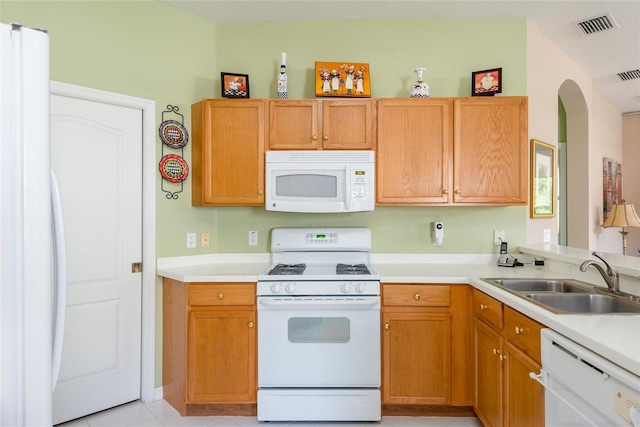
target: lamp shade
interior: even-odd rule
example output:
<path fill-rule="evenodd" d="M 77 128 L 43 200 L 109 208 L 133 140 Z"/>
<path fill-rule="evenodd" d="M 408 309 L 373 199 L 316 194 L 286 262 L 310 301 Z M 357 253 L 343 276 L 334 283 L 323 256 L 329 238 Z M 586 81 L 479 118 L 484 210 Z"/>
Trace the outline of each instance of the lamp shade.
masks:
<path fill-rule="evenodd" d="M 602 225 L 603 228 L 612 227 L 640 227 L 640 220 L 634 208 L 633 204 L 627 204 L 623 199 L 622 204 L 614 204 L 610 213 Z"/>

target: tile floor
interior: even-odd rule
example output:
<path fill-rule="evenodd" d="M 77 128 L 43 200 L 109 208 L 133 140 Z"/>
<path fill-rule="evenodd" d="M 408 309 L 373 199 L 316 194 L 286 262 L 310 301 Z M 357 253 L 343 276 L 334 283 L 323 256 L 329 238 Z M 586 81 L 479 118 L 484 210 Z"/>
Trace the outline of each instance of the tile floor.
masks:
<path fill-rule="evenodd" d="M 352 427 L 372 425 L 379 425 L 383 427 L 483 427 L 478 418 L 451 417 L 384 417 L 380 423 L 338 423 L 288 422 L 282 423 L 276 422 L 262 423 L 257 421 L 255 417 L 233 417 L 221 416 L 183 417 L 172 407 L 164 399 L 144 404 L 137 401 L 66 423 L 57 425 L 61 427 L 123 427 L 127 426 L 146 427 L 259 427 L 296 425 L 317 426 Z"/>

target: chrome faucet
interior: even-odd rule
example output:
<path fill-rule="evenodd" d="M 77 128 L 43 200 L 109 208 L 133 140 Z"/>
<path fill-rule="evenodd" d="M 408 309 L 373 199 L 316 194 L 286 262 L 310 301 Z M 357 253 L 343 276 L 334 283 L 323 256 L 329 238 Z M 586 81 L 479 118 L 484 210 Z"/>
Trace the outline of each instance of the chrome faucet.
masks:
<path fill-rule="evenodd" d="M 598 258 L 603 262 L 606 267 L 606 271 L 597 261 L 593 260 L 588 260 L 583 262 L 580 266 L 580 271 L 585 272 L 589 266 L 592 266 L 598 270 L 608 286 L 611 291 L 618 293 L 619 291 L 619 275 L 616 269 L 610 265 L 601 257 L 595 252 L 593 252 L 592 255 Z"/>

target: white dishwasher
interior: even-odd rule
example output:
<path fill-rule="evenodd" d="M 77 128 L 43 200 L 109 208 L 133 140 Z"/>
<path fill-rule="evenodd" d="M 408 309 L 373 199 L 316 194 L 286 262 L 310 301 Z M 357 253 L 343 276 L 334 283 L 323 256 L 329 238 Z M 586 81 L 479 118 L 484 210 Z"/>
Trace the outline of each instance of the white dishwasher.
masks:
<path fill-rule="evenodd" d="M 627 426 L 640 427 L 640 377 L 639 377 L 567 338 L 549 329 L 543 329 L 541 346 L 542 354 L 542 368 L 540 374 L 530 373 L 531 377 L 540 382 L 545 388 L 545 427 L 576 427 L 581 426 L 606 427 Z"/>

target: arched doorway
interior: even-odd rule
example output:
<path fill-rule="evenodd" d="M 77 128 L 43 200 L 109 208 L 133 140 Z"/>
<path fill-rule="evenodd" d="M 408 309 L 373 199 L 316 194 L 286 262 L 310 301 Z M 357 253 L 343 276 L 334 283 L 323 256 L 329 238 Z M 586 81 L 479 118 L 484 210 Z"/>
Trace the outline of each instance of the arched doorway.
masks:
<path fill-rule="evenodd" d="M 566 242 L 559 243 L 572 247 L 589 249 L 589 197 L 588 152 L 589 129 L 588 122 L 588 108 L 582 90 L 573 80 L 565 80 L 559 88 L 558 94 L 566 112 L 566 155 L 560 157 L 559 163 L 561 182 L 559 194 L 559 236 L 566 236 Z M 562 182 L 563 178 L 566 184 L 563 189 Z"/>

